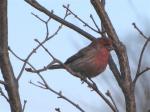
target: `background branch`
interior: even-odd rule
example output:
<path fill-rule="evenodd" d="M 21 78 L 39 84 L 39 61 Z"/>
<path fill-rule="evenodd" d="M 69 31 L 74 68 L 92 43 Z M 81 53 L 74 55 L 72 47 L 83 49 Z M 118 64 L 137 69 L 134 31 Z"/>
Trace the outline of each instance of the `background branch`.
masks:
<path fill-rule="evenodd" d="M 137 27 L 135 23 L 132 24 L 134 27 L 139 33 L 142 37 L 146 39 L 146 40 L 143 46 L 141 51 L 139 60 L 137 70 L 136 75 L 133 81 L 134 85 L 135 85 L 136 82 L 139 77 L 147 71 L 150 70 L 150 68 L 148 67 L 142 71 L 141 70 L 141 66 L 144 53 L 145 50 L 147 46 L 150 41 L 150 37 L 145 36 L 143 32 Z"/>
<path fill-rule="evenodd" d="M 106 95 L 110 98 L 114 105 L 116 109 L 116 112 L 119 112 L 116 104 L 109 90 L 106 92 Z"/>
<path fill-rule="evenodd" d="M 0 88 L 0 92 L 1 96 L 3 96 L 6 100 L 9 104 L 9 99 L 8 98 L 3 91 L 1 87 Z"/>

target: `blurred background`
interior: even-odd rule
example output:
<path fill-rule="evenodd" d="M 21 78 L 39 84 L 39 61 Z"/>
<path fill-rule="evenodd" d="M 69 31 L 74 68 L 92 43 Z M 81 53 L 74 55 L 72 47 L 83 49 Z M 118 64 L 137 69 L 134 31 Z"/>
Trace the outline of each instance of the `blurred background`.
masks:
<path fill-rule="evenodd" d="M 150 1 L 146 0 L 139 1 L 135 0 L 112 0 L 110 1 L 106 0 L 106 10 L 118 35 L 120 39 L 126 46 L 129 58 L 129 61 L 133 79 L 136 72 L 140 54 L 142 48 L 145 41 L 134 28 L 132 25 L 133 21 L 147 37 L 150 35 L 149 31 L 150 23 L 150 14 L 149 7 Z M 42 13 L 38 11 L 33 8 L 23 0 L 9 0 L 8 3 L 8 16 L 9 38 L 9 45 L 14 52 L 19 56 L 24 59 L 26 58 L 31 51 L 37 44 L 34 40 L 35 38 L 41 41 L 45 38 L 46 32 L 45 24 L 40 21 L 31 14 L 31 12 L 37 15 L 41 18 L 46 21 L 48 17 Z M 43 72 L 42 74 L 48 83 L 50 87 L 57 91 L 62 91 L 63 95 L 67 96 L 70 99 L 81 106 L 87 112 L 110 112 L 111 110 L 103 100 L 94 92 L 89 89 L 86 84 L 81 84 L 81 81 L 64 70 L 52 70 Z M 36 82 L 41 80 L 36 74 L 29 73 L 24 71 L 23 75 L 19 81 L 19 88 L 20 94 L 22 101 L 27 100 L 27 104 L 24 112 L 54 112 L 56 108 L 60 108 L 62 112 L 72 111 L 73 112 L 78 112 L 78 110 L 70 104 L 62 99 L 58 99 L 56 95 L 51 92 L 34 86 L 29 83 L 29 81 Z M 55 57 L 63 62 L 69 57 L 74 54 L 82 48 L 90 44 L 90 41 L 74 31 L 64 26 L 63 27 L 56 36 L 49 40 L 45 45 L 48 49 Z M 100 21 L 93 7 L 90 3 L 90 0 L 57 0 L 53 1 L 43 0 L 38 0 L 39 4 L 40 3 L 49 10 L 54 10 L 55 14 L 63 18 L 65 14 L 65 10 L 62 5 L 70 4 L 70 9 L 76 14 L 83 20 L 89 24 L 90 26 L 95 27 L 89 15 L 92 14 L 96 22 L 100 27 Z M 125 108 L 124 99 L 122 92 L 117 83 L 113 75 L 108 66 L 106 71 L 99 76 L 93 79 L 99 87 L 100 91 L 104 94 L 109 90 L 113 97 L 120 112 L 125 112 Z M 137 112 L 147 112 L 150 108 L 150 77 L 149 72 L 147 72 L 139 78 L 137 82 L 135 91 L 137 106 Z M 41 48 L 30 58 L 29 62 L 33 64 L 37 68 L 41 68 L 50 63 L 53 59 Z M 100 35 L 92 31 L 86 27 L 78 20 L 72 15 L 67 17 L 67 21 L 68 21 L 83 29 L 91 34 L 96 37 L 99 37 Z M 20 71 L 23 64 L 10 53 L 11 61 L 16 77 Z M 141 70 L 145 68 L 150 66 L 150 62 L 149 58 L 150 54 L 150 44 L 144 52 L 144 56 L 142 60 L 142 66 Z M 60 24 L 54 20 L 50 20 L 49 25 L 49 32 L 51 36 L 57 29 Z M 0 111 L 5 112 L 9 112 L 9 106 L 5 100 L 1 95 L 0 98 Z M 113 51 L 112 54 L 117 64 L 117 59 Z M 0 86 L 4 91 L 4 89 L 0 84 Z M 1 73 L 0 78 L 2 79 Z"/>

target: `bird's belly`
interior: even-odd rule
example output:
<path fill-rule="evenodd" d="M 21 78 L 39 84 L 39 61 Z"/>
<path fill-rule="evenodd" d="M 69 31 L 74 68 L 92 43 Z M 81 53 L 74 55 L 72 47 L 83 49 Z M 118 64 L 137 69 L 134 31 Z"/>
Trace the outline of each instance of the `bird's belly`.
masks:
<path fill-rule="evenodd" d="M 81 59 L 83 60 L 77 61 L 75 62 L 70 65 L 70 68 L 75 72 L 80 73 L 80 74 L 85 76 L 86 77 L 90 77 L 88 78 L 94 77 L 98 75 L 104 71 L 107 65 L 108 64 L 104 61 L 106 60 L 100 60 L 102 59 L 94 60 L 97 58 L 93 57 L 90 57 L 86 58 Z"/>

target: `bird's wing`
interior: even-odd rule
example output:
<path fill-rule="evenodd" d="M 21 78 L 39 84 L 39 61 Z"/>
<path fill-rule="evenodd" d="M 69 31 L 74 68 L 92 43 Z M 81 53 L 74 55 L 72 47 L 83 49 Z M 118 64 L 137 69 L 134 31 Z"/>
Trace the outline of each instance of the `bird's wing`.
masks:
<path fill-rule="evenodd" d="M 67 59 L 65 63 L 66 64 L 72 63 L 73 61 L 79 58 L 81 58 L 86 55 L 86 51 L 87 52 L 92 48 L 91 45 L 93 44 L 90 44 L 90 45 L 82 49 L 74 55 Z"/>

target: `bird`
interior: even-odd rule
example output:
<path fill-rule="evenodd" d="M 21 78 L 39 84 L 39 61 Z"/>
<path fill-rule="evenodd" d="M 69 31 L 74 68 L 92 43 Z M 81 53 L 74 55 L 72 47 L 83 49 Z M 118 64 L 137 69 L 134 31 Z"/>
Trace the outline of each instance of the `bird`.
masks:
<path fill-rule="evenodd" d="M 96 38 L 93 42 L 92 40 L 91 44 L 85 47 L 80 50 L 75 54 L 69 58 L 64 62 L 64 66 L 65 65 L 70 68 L 73 72 L 78 73 L 82 76 L 84 77 L 91 78 L 98 76 L 100 74 L 105 71 L 106 68 L 109 60 L 110 55 L 110 51 L 113 50 L 113 43 L 111 39 L 110 38 L 106 38 L 102 37 L 100 38 Z M 54 64 L 56 65 L 52 65 L 47 69 L 65 69 L 63 68 L 65 67 L 60 64 Z"/>

